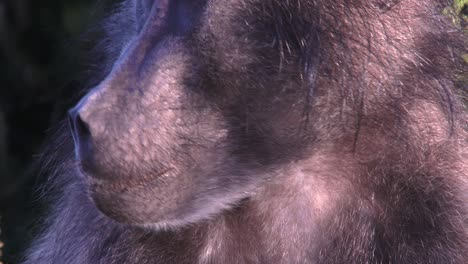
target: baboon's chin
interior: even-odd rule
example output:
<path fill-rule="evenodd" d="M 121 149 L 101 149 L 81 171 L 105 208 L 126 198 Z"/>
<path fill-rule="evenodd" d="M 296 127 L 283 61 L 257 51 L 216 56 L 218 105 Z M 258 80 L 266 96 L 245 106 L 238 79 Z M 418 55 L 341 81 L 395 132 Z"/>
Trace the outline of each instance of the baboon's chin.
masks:
<path fill-rule="evenodd" d="M 145 186 L 123 187 L 123 185 L 117 186 L 118 183 L 108 186 L 101 184 L 92 183 L 89 187 L 90 189 L 90 196 L 96 207 L 101 212 L 108 217 L 118 222 L 133 225 L 142 225 L 147 224 L 150 222 L 158 222 L 162 220 L 163 215 L 169 213 L 168 212 L 152 203 L 152 199 L 160 199 L 155 195 L 154 195 L 155 189 L 152 185 Z M 157 197 L 148 198 L 152 195 Z"/>
<path fill-rule="evenodd" d="M 191 184 L 184 179 L 187 179 L 186 175 L 180 174 L 175 174 L 168 171 L 159 173 L 146 174 L 142 173 L 137 176 L 132 177 L 123 174 L 119 174 L 117 169 L 112 178 L 108 175 L 101 176 L 99 171 L 92 174 L 89 172 L 84 172 L 88 189 L 88 193 L 96 208 L 108 217 L 118 222 L 128 224 L 142 226 L 150 225 L 153 226 L 160 226 L 160 223 L 166 223 L 182 217 L 180 214 L 181 208 L 191 208 L 193 205 L 193 199 L 194 195 Z M 188 191 L 185 193 L 176 193 L 179 188 Z"/>

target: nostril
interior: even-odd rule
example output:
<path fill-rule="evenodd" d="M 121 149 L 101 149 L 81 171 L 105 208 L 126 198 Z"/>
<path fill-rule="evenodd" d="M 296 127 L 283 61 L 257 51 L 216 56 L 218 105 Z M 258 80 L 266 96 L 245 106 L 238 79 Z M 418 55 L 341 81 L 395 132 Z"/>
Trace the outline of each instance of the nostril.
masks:
<path fill-rule="evenodd" d="M 90 132 L 89 127 L 81 118 L 79 114 L 77 114 L 75 120 L 75 128 L 77 131 L 80 137 L 88 137 L 90 136 Z"/>
<path fill-rule="evenodd" d="M 75 160 L 79 162 L 80 168 L 82 172 L 86 172 L 92 168 L 93 160 L 93 148 L 90 129 L 88 123 L 80 117 L 79 107 L 75 107 L 68 112 L 68 121 L 71 132 L 73 138 L 75 155 Z"/>
<path fill-rule="evenodd" d="M 71 129 L 73 138 L 77 147 L 84 143 L 83 141 L 87 140 L 88 137 L 89 139 L 90 133 L 89 126 L 83 121 L 79 113 L 79 112 L 72 108 L 69 112 L 68 120 L 70 128 Z"/>

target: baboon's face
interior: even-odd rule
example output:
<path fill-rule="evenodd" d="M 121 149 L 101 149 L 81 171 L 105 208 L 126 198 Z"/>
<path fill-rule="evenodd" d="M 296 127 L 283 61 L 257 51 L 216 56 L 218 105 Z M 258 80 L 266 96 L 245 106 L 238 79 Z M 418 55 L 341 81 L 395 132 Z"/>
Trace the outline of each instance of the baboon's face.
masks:
<path fill-rule="evenodd" d="M 291 156 L 303 142 L 297 129 L 302 120 L 306 98 L 302 75 L 305 62 L 300 59 L 305 48 L 312 54 L 315 47 L 309 46 L 310 37 L 304 33 L 296 42 L 285 42 L 289 29 L 278 28 L 291 13 L 281 13 L 281 3 L 254 1 L 131 0 L 126 3 L 127 18 L 132 22 L 131 32 L 107 77 L 84 97 L 70 113 L 77 158 L 80 162 L 80 168 L 89 183 L 92 197 L 96 204 L 103 212 L 119 221 L 143 225 L 165 226 L 193 222 L 210 215 L 249 195 L 262 179 L 262 175 L 287 154 Z M 314 34 L 304 23 L 312 22 L 298 14 L 293 20 L 301 21 L 309 33 Z M 281 46 L 298 42 L 296 46 Z"/>

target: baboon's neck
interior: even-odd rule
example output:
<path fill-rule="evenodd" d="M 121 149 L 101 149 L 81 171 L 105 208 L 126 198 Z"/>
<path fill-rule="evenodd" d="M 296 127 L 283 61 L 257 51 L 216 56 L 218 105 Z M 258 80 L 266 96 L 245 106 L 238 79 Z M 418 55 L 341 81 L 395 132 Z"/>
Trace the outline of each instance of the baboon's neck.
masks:
<path fill-rule="evenodd" d="M 216 259 L 215 263 L 224 263 L 230 259 L 239 259 L 239 263 L 245 262 L 260 263 L 295 263 L 305 259 L 310 259 L 317 254 L 317 242 L 323 239 L 320 232 L 329 216 L 335 212 L 338 198 L 347 187 L 337 181 L 340 173 L 348 173 L 351 168 L 343 163 L 341 168 L 329 169 L 336 160 L 324 155 L 318 155 L 301 165 L 295 164 L 286 169 L 277 172 L 278 174 L 261 187 L 255 195 L 244 201 L 237 207 L 225 213 L 207 226 L 205 241 L 201 248 L 200 259 Z M 251 259 L 245 260 L 246 255 Z"/>

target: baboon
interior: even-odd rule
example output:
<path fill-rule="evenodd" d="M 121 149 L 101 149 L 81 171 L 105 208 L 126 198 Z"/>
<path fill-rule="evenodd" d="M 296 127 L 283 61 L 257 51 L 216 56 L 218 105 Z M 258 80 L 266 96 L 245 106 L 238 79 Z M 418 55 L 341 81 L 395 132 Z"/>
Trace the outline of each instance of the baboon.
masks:
<path fill-rule="evenodd" d="M 463 73 L 463 34 L 441 12 L 450 2 L 443 0 L 157 0 L 126 0 L 102 25 L 106 33 L 103 66 L 110 65 L 105 76 L 69 113 L 70 130 L 51 146 L 52 153 L 46 165 L 54 172 L 48 182 L 48 201 L 51 205 L 42 230 L 26 255 L 24 264 L 89 264 L 246 263 L 271 263 L 358 264 L 367 263 L 462 264 L 468 262 L 468 195 L 467 120 L 462 83 L 458 80 Z"/>

